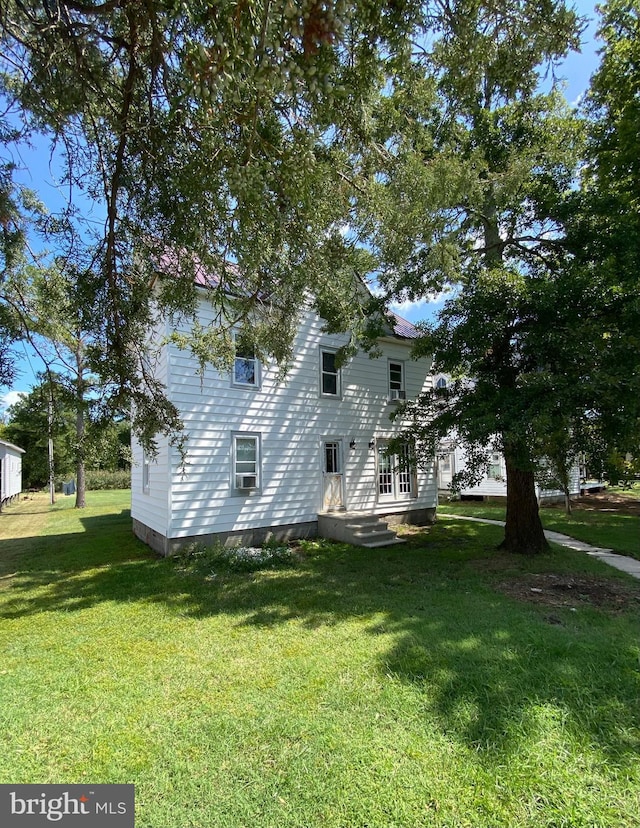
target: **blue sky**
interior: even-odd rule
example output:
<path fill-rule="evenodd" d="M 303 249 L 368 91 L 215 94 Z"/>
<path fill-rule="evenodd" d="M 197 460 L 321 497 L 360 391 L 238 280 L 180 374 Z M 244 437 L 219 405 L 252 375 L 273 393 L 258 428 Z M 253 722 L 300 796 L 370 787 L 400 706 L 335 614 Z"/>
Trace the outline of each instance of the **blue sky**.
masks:
<path fill-rule="evenodd" d="M 583 46 L 580 53 L 571 54 L 563 64 L 562 74 L 566 81 L 565 96 L 570 103 L 576 103 L 588 87 L 590 78 L 598 63 L 597 51 L 598 47 L 595 36 L 597 17 L 594 8 L 596 0 L 574 0 L 573 4 L 580 15 L 589 18 L 590 22 L 583 35 Z M 22 158 L 26 168 L 22 174 L 22 183 L 38 192 L 42 200 L 51 208 L 60 203 L 61 196 L 55 183 L 50 169 L 48 152 L 41 149 L 28 157 Z M 34 383 L 34 373 L 42 369 L 38 359 L 24 347 L 20 346 L 20 372 L 11 389 L 1 389 L 0 400 L 0 417 L 2 417 L 5 409 L 15 402 L 19 394 L 30 391 Z M 432 318 L 443 303 L 439 301 L 425 301 L 393 307 L 398 313 L 413 322 Z"/>
<path fill-rule="evenodd" d="M 589 22 L 582 36 L 583 45 L 580 53 L 573 53 L 564 61 L 561 74 L 565 81 L 565 97 L 570 104 L 576 105 L 588 88 L 591 76 L 600 62 L 597 53 L 599 46 L 596 35 L 598 16 L 594 9 L 597 0 L 574 0 L 573 5 L 581 17 L 587 18 Z M 392 308 L 395 312 L 412 322 L 432 320 L 444 303 L 444 298 L 431 301 L 422 301 L 397 305 Z"/>

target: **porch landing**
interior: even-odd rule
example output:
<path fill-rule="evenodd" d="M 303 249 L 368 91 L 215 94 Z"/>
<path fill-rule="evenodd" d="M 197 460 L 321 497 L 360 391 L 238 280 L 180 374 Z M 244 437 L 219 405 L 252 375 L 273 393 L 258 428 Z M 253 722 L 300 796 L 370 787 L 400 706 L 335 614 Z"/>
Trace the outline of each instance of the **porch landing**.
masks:
<path fill-rule="evenodd" d="M 369 548 L 375 548 L 404 543 L 403 539 L 398 538 L 395 532 L 388 528 L 388 522 L 376 514 L 358 512 L 334 511 L 318 514 L 318 534 L 323 537 Z"/>

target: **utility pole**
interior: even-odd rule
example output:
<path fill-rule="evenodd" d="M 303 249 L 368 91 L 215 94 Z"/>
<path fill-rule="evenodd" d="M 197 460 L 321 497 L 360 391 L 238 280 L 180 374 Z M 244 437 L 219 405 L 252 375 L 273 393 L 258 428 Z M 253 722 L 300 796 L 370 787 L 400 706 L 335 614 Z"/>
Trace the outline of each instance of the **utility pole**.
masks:
<path fill-rule="evenodd" d="M 49 499 L 52 506 L 55 502 L 55 479 L 54 456 L 53 431 L 53 388 L 50 377 L 49 388 L 48 413 L 48 449 L 49 471 Z"/>

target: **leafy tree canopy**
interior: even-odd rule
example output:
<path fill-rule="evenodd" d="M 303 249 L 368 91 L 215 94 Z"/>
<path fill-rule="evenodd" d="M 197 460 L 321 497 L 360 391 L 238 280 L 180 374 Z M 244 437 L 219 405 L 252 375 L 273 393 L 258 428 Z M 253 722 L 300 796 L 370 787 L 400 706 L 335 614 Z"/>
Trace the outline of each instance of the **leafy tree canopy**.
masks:
<path fill-rule="evenodd" d="M 630 469 L 623 459 L 629 452 L 638 460 L 640 456 L 640 223 L 640 155 L 637 148 L 640 131 L 640 4 L 635 0 L 611 0 L 599 7 L 602 17 L 599 35 L 603 42 L 601 61 L 583 105 L 588 131 L 586 161 L 581 172 L 581 185 L 561 207 L 562 219 L 568 224 L 567 247 L 572 257 L 571 277 L 582 289 L 583 302 L 567 306 L 565 312 L 571 315 L 572 330 L 591 362 L 590 370 L 585 369 L 574 390 L 587 414 L 579 426 L 585 434 L 594 470 L 614 481 Z"/>
<path fill-rule="evenodd" d="M 353 206 L 341 143 L 344 132 L 363 132 L 367 98 L 383 83 L 382 55 L 403 53 L 405 37 L 423 13 L 415 0 L 339 0 L 329 3 L 264 0 L 177 3 L 173 0 L 83 2 L 56 0 L 3 2 L 0 23 L 4 95 L 17 106 L 26 127 L 46 133 L 63 164 L 65 182 L 72 195 L 68 209 L 48 222 L 45 230 L 54 232 L 57 254 L 73 262 L 78 279 L 90 275 L 104 312 L 95 334 L 100 347 L 95 369 L 135 403 L 135 426 L 147 441 L 155 431 L 178 426 L 177 413 L 144 371 L 144 344 L 158 309 L 191 317 L 196 303 L 194 276 L 200 271 L 217 278 L 209 293 L 223 324 L 208 330 L 195 329 L 186 347 L 217 365 L 229 360 L 228 325 L 251 319 L 255 347 L 286 365 L 301 297 L 311 295 L 331 323 L 358 334 L 366 315 L 354 298 L 354 278 L 366 273 L 366 256 L 356 252 L 342 230 Z M 77 196 L 103 206 L 99 222 L 87 220 Z"/>
<path fill-rule="evenodd" d="M 76 419 L 75 400 L 66 385 L 53 377 L 44 379 L 7 411 L 8 423 L 2 427 L 2 437 L 25 450 L 23 457 L 23 488 L 38 488 L 47 485 L 49 478 L 48 440 L 49 434 L 49 403 L 53 389 L 52 432 L 54 451 L 54 465 L 57 478 L 67 478 L 76 475 Z M 128 467 L 130 460 L 128 440 L 131 425 L 125 420 L 115 420 L 107 424 L 88 425 L 85 451 L 87 468 L 112 471 Z"/>
<path fill-rule="evenodd" d="M 506 547 L 520 551 L 537 552 L 546 545 L 537 512 L 534 478 L 541 445 L 541 424 L 555 414 L 556 370 L 559 356 L 549 323 L 562 293 L 571 289 L 563 277 L 566 255 L 563 245 L 564 227 L 556 208 L 574 182 L 583 139 L 582 125 L 556 89 L 540 92 L 541 79 L 579 42 L 580 20 L 561 2 L 541 3 L 516 0 L 495 3 L 450 0 L 428 4 L 431 36 L 415 48 L 410 65 L 398 67 L 389 94 L 381 96 L 373 116 L 376 147 L 362 159 L 369 176 L 361 212 L 363 232 L 371 235 L 380 264 L 380 280 L 392 298 L 417 299 L 444 289 L 452 292 L 436 325 L 425 326 L 418 354 L 433 354 L 436 367 L 457 380 L 446 390 L 435 389 L 405 409 L 414 421 L 409 432 L 419 437 L 428 463 L 438 438 L 454 434 L 467 446 L 469 478 L 476 479 L 486 470 L 487 452 L 494 447 L 505 453 L 508 481 Z"/>

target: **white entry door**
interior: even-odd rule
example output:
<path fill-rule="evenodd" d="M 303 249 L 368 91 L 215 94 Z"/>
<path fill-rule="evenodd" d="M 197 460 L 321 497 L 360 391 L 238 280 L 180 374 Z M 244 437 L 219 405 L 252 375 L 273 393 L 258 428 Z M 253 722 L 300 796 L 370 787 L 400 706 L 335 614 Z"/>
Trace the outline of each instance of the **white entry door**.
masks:
<path fill-rule="evenodd" d="M 323 466 L 323 511 L 334 511 L 344 509 L 344 483 L 342 465 L 342 442 L 338 440 L 328 440 L 323 442 L 322 450 L 323 454 L 322 460 Z"/>
<path fill-rule="evenodd" d="M 438 453 L 438 489 L 447 489 L 450 485 L 455 472 L 454 463 L 455 456 L 453 451 L 444 450 L 444 451 Z"/>

